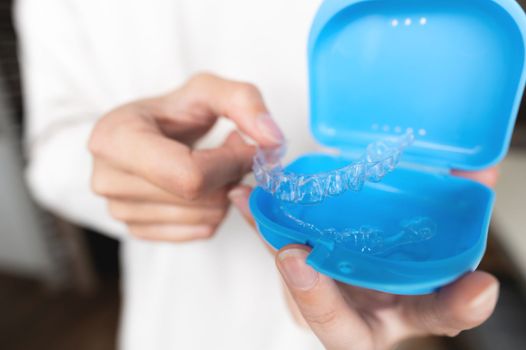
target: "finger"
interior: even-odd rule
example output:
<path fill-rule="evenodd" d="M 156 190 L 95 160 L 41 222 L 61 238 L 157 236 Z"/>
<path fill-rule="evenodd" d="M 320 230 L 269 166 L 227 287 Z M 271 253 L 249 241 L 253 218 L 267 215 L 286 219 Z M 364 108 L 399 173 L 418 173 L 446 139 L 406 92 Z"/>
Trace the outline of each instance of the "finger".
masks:
<path fill-rule="evenodd" d="M 290 312 L 295 322 L 301 327 L 306 329 L 310 328 L 306 321 L 305 320 L 291 294 L 289 289 L 284 284 L 283 286 L 283 291 L 285 295 L 285 299 Z"/>
<path fill-rule="evenodd" d="M 497 182 L 499 175 L 498 171 L 498 167 L 495 166 L 484 170 L 472 172 L 463 171 L 459 170 L 453 170 L 452 173 L 453 175 L 462 177 L 474 180 L 484 184 L 489 187 L 494 188 Z"/>
<path fill-rule="evenodd" d="M 257 231 L 257 227 L 249 207 L 249 199 L 252 189 L 250 186 L 244 185 L 240 185 L 235 187 L 229 192 L 228 196 L 233 205 L 237 208 L 243 217 L 246 221 L 253 229 Z M 276 253 L 276 249 L 271 246 L 265 240 L 262 235 L 258 235 L 262 242 L 265 246 L 268 251 L 274 256 Z"/>
<path fill-rule="evenodd" d="M 365 304 L 367 312 L 386 308 L 394 306 L 398 302 L 399 296 L 392 294 L 359 287 L 342 283 L 338 283 L 338 285 L 343 292 L 343 294 L 349 304 L 358 310 L 362 310 Z"/>
<path fill-rule="evenodd" d="M 250 170 L 254 148 L 242 141 L 240 135 L 232 134 L 221 147 L 213 150 L 192 151 L 189 147 L 166 137 L 145 120 L 143 124 L 135 125 L 133 129 L 127 129 L 126 124 L 116 123 L 115 128 L 122 128 L 115 132 L 108 126 L 97 127 L 90 141 L 90 149 L 95 158 L 103 160 L 126 172 L 131 173 L 146 180 L 168 192 L 188 200 L 194 200 L 227 184 L 234 183 Z M 115 123 L 110 121 L 110 126 Z"/>
<path fill-rule="evenodd" d="M 255 153 L 255 148 L 244 141 L 237 131 L 233 131 L 227 138 L 221 147 L 205 150 L 200 150 L 194 151 L 192 157 L 203 176 L 203 181 L 205 188 L 202 192 L 206 193 L 214 189 L 220 188 L 228 184 L 235 183 L 242 179 L 244 175 L 250 172 L 252 167 L 253 157 Z"/>
<path fill-rule="evenodd" d="M 271 146 L 282 143 L 284 138 L 282 133 L 277 125 L 270 116 L 260 92 L 255 86 L 251 84 L 227 80 L 211 74 L 197 74 L 181 89 L 167 96 L 167 103 L 173 111 L 186 109 L 190 106 L 196 106 L 207 111 L 211 115 L 228 117 L 245 133 L 260 145 Z"/>
<path fill-rule="evenodd" d="M 205 208 L 163 204 L 142 202 L 135 202 L 115 200 L 110 200 L 108 205 L 111 216 L 117 220 L 131 224 L 175 224 L 194 225 L 198 224 L 219 225 L 224 218 L 227 210 L 226 206 L 222 208 Z"/>
<path fill-rule="evenodd" d="M 298 307 L 306 321 L 327 349 L 366 349 L 371 347 L 370 328 L 359 316 L 356 312 L 349 307 L 335 282 L 329 278 L 320 274 L 307 265 L 305 260 L 309 252 L 304 246 L 293 245 L 286 247 L 278 252 L 276 263 Z"/>
<path fill-rule="evenodd" d="M 137 238 L 145 240 L 156 241 L 183 242 L 204 239 L 208 239 L 212 237 L 216 228 L 210 225 L 149 225 L 133 224 L 128 226 L 130 233 Z"/>
<path fill-rule="evenodd" d="M 254 228 L 256 227 L 255 222 L 249 207 L 249 199 L 252 189 L 250 186 L 245 185 L 235 186 L 228 194 L 228 197 L 232 203 L 239 211 L 247 222 Z"/>
<path fill-rule="evenodd" d="M 499 284 L 495 277 L 485 272 L 477 271 L 466 275 L 454 283 L 442 289 L 437 293 L 420 297 L 410 297 L 403 300 L 406 319 L 407 318 L 414 334 L 429 334 L 455 336 L 461 331 L 473 328 L 479 325 L 489 318 L 495 307 L 498 297 Z"/>
<path fill-rule="evenodd" d="M 110 199 L 129 201 L 139 201 L 180 205 L 206 207 L 225 207 L 228 203 L 227 194 L 228 188 L 220 189 L 200 198 L 190 201 L 177 196 L 164 190 L 137 176 L 122 171 L 110 166 L 104 162 L 95 159 L 93 165 L 92 188 L 95 193 Z"/>

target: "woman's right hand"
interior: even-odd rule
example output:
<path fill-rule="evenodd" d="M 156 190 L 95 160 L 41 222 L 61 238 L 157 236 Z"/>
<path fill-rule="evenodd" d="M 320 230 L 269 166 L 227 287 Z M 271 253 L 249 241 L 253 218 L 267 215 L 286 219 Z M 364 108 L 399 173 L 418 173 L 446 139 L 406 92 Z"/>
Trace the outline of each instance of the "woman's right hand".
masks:
<path fill-rule="evenodd" d="M 203 150 L 192 150 L 192 144 L 209 131 L 219 117 L 223 116 L 232 120 L 242 132 L 261 145 L 268 146 L 282 143 L 283 135 L 269 115 L 260 93 L 253 85 L 226 80 L 210 74 L 199 74 L 190 79 L 184 86 L 167 95 L 129 103 L 110 112 L 98 121 L 90 137 L 89 148 L 94 158 L 92 178 L 93 191 L 107 199 L 110 215 L 127 225 L 131 234 L 141 239 L 167 241 L 186 241 L 211 237 L 223 219 L 229 206 L 227 194 L 231 187 L 239 182 L 251 168 L 254 147 L 247 144 L 237 132 L 231 133 L 220 147 Z"/>

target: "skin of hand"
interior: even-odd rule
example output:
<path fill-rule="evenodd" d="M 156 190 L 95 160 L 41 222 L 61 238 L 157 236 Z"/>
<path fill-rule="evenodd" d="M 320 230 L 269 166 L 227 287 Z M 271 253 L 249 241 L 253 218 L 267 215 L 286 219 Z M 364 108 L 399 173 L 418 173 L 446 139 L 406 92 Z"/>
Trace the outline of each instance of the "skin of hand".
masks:
<path fill-rule="evenodd" d="M 131 234 L 140 239 L 179 242 L 211 237 L 227 212 L 230 203 L 227 197 L 228 191 L 240 181 L 251 169 L 254 147 L 246 143 L 237 132 L 231 133 L 220 147 L 211 149 L 199 150 L 191 148 L 193 144 L 211 129 L 219 117 L 226 117 L 234 122 L 237 128 L 260 145 L 271 146 L 282 142 L 283 135 L 270 116 L 258 89 L 251 84 L 226 80 L 210 74 L 202 73 L 193 77 L 177 90 L 162 96 L 133 102 L 115 109 L 100 119 L 95 126 L 89 141 L 89 149 L 93 157 L 92 190 L 107 200 L 109 211 L 112 217 L 127 224 Z"/>
<path fill-rule="evenodd" d="M 328 350 L 380 350 L 391 349 L 405 339 L 427 335 L 455 336 L 462 331 L 478 326 L 488 319 L 494 309 L 498 298 L 499 284 L 495 277 L 485 272 L 479 271 L 468 273 L 453 283 L 432 294 L 419 296 L 406 296 L 394 295 L 342 284 L 319 273 L 306 264 L 305 260 L 310 251 L 309 247 L 298 245 L 290 245 L 276 252 L 276 264 L 295 304 L 290 310 L 300 312 L 295 317 L 301 316 Z M 255 227 L 248 205 L 248 199 L 252 188 L 240 184 L 229 193 L 229 198 L 251 225 Z M 453 171 L 454 175 L 474 179 L 491 187 L 495 185 L 498 175 L 496 167 L 479 172 L 469 172 Z"/>

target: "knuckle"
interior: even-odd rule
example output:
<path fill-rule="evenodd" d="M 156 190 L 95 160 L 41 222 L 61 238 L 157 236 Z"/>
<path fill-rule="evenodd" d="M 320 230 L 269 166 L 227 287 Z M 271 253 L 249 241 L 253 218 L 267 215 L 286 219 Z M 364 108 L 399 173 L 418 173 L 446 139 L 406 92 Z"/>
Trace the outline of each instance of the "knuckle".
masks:
<path fill-rule="evenodd" d="M 304 316 L 306 322 L 312 325 L 326 327 L 330 326 L 336 322 L 338 314 L 336 310 L 332 309 L 319 313 L 305 313 Z"/>
<path fill-rule="evenodd" d="M 261 98 L 261 94 L 259 90 L 255 85 L 251 83 L 242 82 L 238 83 L 232 94 L 232 102 L 235 104 L 245 105 L 246 104 L 252 102 Z"/>
<path fill-rule="evenodd" d="M 203 228 L 201 234 L 200 232 L 199 238 L 204 239 L 208 239 L 212 238 L 216 230 L 216 227 L 212 226 L 207 226 Z"/>
<path fill-rule="evenodd" d="M 129 214 L 125 207 L 114 201 L 109 201 L 108 204 L 108 210 L 111 216 L 115 219 L 121 221 L 127 221 L 129 217 Z"/>
<path fill-rule="evenodd" d="M 118 107 L 101 117 L 95 124 L 88 140 L 87 148 L 93 156 L 102 158 L 109 157 L 113 151 L 113 145 L 117 136 L 126 133 L 130 126 L 140 122 L 141 126 L 144 122 L 144 118 L 136 118 L 134 117 L 140 116 L 139 109 L 142 105 L 138 103 L 129 103 Z M 126 123 L 122 123 L 125 119 Z M 134 118 L 129 118 L 133 116 Z"/>
<path fill-rule="evenodd" d="M 443 311 L 449 308 L 441 306 L 437 303 L 434 303 L 430 306 L 420 302 L 416 307 L 416 318 L 415 320 L 419 329 L 422 329 L 432 334 L 450 337 L 456 337 L 462 330 L 458 323 Z"/>
<path fill-rule="evenodd" d="M 190 77 L 187 81 L 185 85 L 185 87 L 189 88 L 193 88 L 201 86 L 207 83 L 211 80 L 218 78 L 215 75 L 208 72 L 198 72 Z"/>
<path fill-rule="evenodd" d="M 101 196 L 106 196 L 110 195 L 110 189 L 104 177 L 97 174 L 93 174 L 91 178 L 91 188 L 93 192 Z"/>
<path fill-rule="evenodd" d="M 459 335 L 461 331 L 462 330 L 454 329 L 448 329 L 443 332 L 445 336 L 450 337 L 455 337 Z"/>
<path fill-rule="evenodd" d="M 98 157 L 103 156 L 106 150 L 105 143 L 106 145 L 103 127 L 100 125 L 104 122 L 101 120 L 95 126 L 90 136 L 88 143 L 88 149 L 93 156 Z"/>
<path fill-rule="evenodd" d="M 181 194 L 184 199 L 189 201 L 193 201 L 198 199 L 202 194 L 204 190 L 205 184 L 205 180 L 204 175 L 201 170 L 196 167 L 191 170 L 187 171 L 183 178 L 181 186 Z"/>
<path fill-rule="evenodd" d="M 230 188 L 223 188 L 219 193 L 217 199 L 217 205 L 222 208 L 226 211 L 230 205 L 230 200 L 228 196 L 229 192 L 230 192 Z"/>
<path fill-rule="evenodd" d="M 207 210 L 202 210 L 197 213 L 195 217 L 195 221 L 193 221 L 197 224 L 208 224 L 212 225 L 217 226 L 223 221 L 226 215 L 226 210 L 220 209 L 219 209 L 211 211 Z"/>
<path fill-rule="evenodd" d="M 204 210 L 198 210 L 194 215 L 193 220 L 194 224 L 201 224 L 206 222 L 209 218 L 206 211 Z"/>
<path fill-rule="evenodd" d="M 204 201 L 205 204 L 211 207 L 220 209 L 225 210 L 229 208 L 230 202 L 228 195 L 230 188 L 224 187 L 210 194 Z"/>
<path fill-rule="evenodd" d="M 211 216 L 211 220 L 213 223 L 218 225 L 219 224 L 225 219 L 227 212 L 228 211 L 221 209 L 223 210 L 219 210 L 216 212 Z"/>
<path fill-rule="evenodd" d="M 148 237 L 148 236 L 145 231 L 141 229 L 136 226 L 132 225 L 128 225 L 128 231 L 133 237 L 141 239 L 147 239 Z"/>

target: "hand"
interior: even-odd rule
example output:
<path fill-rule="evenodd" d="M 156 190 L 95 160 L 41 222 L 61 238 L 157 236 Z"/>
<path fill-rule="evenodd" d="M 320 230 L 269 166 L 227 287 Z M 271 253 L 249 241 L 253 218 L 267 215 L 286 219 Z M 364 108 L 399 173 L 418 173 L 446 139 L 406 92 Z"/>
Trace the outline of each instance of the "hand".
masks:
<path fill-rule="evenodd" d="M 251 167 L 254 148 L 246 143 L 237 132 L 233 132 L 222 145 L 214 149 L 200 150 L 192 149 L 193 143 L 209 131 L 220 116 L 230 118 L 240 130 L 260 144 L 270 146 L 282 141 L 282 134 L 269 116 L 261 95 L 255 87 L 249 84 L 225 80 L 209 74 L 201 74 L 192 78 L 182 87 L 167 95 L 133 102 L 118 108 L 105 115 L 95 126 L 89 142 L 89 148 L 94 158 L 92 185 L 94 191 L 107 199 L 110 214 L 116 219 L 126 223 L 131 233 L 137 237 L 150 240 L 181 241 L 209 238 L 223 219 L 228 208 L 227 192 L 234 185 L 238 183 Z"/>
<path fill-rule="evenodd" d="M 493 312 L 498 296 L 499 283 L 494 276 L 480 271 L 469 273 L 453 283 L 430 295 L 416 296 L 401 296 L 384 293 L 343 284 L 319 273 L 306 264 L 305 260 L 310 250 L 307 246 L 292 245 L 282 248 L 276 255 L 276 264 L 303 318 L 327 349 L 332 350 L 351 350 L 390 349 L 406 338 L 427 335 L 438 335 L 455 336 L 461 331 L 475 327 L 484 322 Z M 248 206 L 248 199 L 251 189 L 246 186 L 239 186 L 231 191 L 229 198 L 250 223 L 254 224 Z M 479 181 L 493 187 L 497 178 L 497 170 L 493 168 L 482 172 L 472 173 L 455 171 L 454 175 L 468 177 Z"/>

